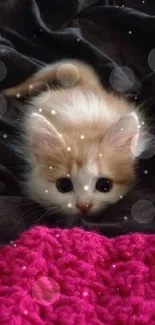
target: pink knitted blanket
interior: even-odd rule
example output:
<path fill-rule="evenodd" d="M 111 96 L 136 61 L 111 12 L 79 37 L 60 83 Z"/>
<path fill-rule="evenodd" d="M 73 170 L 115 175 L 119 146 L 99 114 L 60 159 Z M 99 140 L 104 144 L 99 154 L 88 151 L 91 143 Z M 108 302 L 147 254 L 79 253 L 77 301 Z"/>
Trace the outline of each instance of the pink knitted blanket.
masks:
<path fill-rule="evenodd" d="M 150 235 L 136 234 L 123 236 L 111 239 L 76 228 L 70 230 L 50 229 L 38 226 L 22 234 L 20 238 L 15 242 L 0 249 L 0 324 L 5 325 L 155 325 L 155 235 Z"/>

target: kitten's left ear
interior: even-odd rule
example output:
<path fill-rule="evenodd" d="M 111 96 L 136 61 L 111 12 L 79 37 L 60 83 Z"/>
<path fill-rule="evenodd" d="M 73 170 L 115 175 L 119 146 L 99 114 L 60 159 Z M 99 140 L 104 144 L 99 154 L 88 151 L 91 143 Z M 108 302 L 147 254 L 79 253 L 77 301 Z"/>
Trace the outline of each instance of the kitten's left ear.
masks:
<path fill-rule="evenodd" d="M 66 144 L 64 140 L 53 125 L 44 117 L 41 115 L 36 113 L 32 113 L 27 123 L 28 139 L 28 141 L 30 145 L 33 157 L 35 158 L 35 161 L 40 161 L 44 152 L 48 153 L 57 148 L 61 148 L 65 146 L 66 146 Z"/>
<path fill-rule="evenodd" d="M 139 122 L 138 117 L 135 112 L 129 113 L 131 114 L 126 115 L 119 119 L 117 123 L 113 125 L 106 135 L 103 141 L 103 144 L 109 147 L 114 148 L 120 151 L 125 151 L 129 153 L 129 151 L 131 152 L 140 154 L 143 150 L 145 148 L 142 148 L 142 143 L 139 143 L 139 137 L 140 133 L 139 126 Z"/>

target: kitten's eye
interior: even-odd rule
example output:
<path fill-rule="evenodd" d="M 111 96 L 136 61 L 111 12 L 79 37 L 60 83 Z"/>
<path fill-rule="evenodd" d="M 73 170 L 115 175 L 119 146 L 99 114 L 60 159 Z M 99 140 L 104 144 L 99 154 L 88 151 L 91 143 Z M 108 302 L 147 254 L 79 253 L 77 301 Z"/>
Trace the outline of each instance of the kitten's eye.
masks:
<path fill-rule="evenodd" d="M 111 190 L 112 186 L 113 185 L 111 180 L 106 178 L 99 178 L 97 181 L 96 185 L 96 189 L 101 192 L 109 192 Z"/>
<path fill-rule="evenodd" d="M 71 192 L 73 190 L 73 186 L 72 181 L 68 178 L 63 178 L 59 179 L 56 183 L 56 186 L 59 192 L 64 193 Z"/>

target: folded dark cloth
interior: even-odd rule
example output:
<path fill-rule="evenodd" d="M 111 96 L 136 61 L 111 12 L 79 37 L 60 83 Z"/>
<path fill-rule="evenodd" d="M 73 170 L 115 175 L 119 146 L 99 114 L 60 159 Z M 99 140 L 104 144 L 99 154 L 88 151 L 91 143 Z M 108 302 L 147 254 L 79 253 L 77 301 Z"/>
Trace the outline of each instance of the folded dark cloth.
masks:
<path fill-rule="evenodd" d="M 145 113 L 154 124 L 155 114 L 154 108 L 155 100 L 154 92 L 155 86 L 155 77 L 153 69 L 153 53 L 155 34 L 155 6 L 154 1 L 117 0 L 113 1 L 104 0 L 100 1 L 90 0 L 29 0 L 25 1 L 15 0 L 1 0 L 0 5 L 0 90 L 19 83 L 43 66 L 60 59 L 69 58 L 81 59 L 93 65 L 99 73 L 103 85 L 107 88 L 112 88 L 110 81 L 110 74 L 116 66 L 127 67 L 134 73 L 135 81 L 133 85 L 124 95 L 132 99 L 139 104 L 145 103 Z M 35 221 L 31 216 L 27 218 L 27 223 L 20 217 L 23 213 L 29 215 L 28 208 L 20 185 L 21 173 L 24 169 L 24 162 L 18 156 L 11 144 L 20 132 L 20 118 L 18 108 L 20 103 L 18 99 L 14 102 L 8 101 L 0 94 L 0 210 L 1 238 L 6 239 L 16 235 L 26 227 L 40 219 L 44 220 L 42 211 L 38 208 Z M 134 189 L 126 197 L 104 214 L 97 223 L 97 229 L 110 236 L 130 231 L 154 232 L 155 227 L 154 219 L 149 223 L 137 223 L 132 217 L 131 209 L 134 203 L 140 200 L 146 200 L 154 204 L 155 196 L 155 157 L 149 159 L 141 160 L 139 164 L 139 180 Z M 82 226 L 90 228 L 91 224 L 85 224 L 77 222 Z M 124 223 L 124 219 L 128 215 L 128 222 Z M 19 226 L 13 227 L 17 220 Z M 53 219 L 50 224 L 55 224 Z M 63 226 L 68 226 L 67 221 Z"/>

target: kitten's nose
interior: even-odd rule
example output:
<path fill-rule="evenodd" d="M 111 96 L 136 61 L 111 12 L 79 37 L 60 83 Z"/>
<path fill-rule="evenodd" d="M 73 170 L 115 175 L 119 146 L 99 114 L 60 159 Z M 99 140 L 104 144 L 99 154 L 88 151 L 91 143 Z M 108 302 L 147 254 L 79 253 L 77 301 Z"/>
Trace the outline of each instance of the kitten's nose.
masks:
<path fill-rule="evenodd" d="M 76 206 L 80 211 L 81 212 L 85 214 L 89 212 L 91 209 L 93 205 L 93 203 L 91 202 L 84 204 L 78 204 L 77 202 Z"/>

